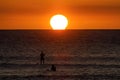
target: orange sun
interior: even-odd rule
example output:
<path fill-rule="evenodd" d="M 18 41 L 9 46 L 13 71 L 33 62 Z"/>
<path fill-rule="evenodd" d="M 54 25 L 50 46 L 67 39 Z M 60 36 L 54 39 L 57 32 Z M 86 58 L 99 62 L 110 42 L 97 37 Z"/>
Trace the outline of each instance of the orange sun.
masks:
<path fill-rule="evenodd" d="M 65 30 L 68 24 L 68 20 L 64 15 L 58 14 L 56 15 L 54 15 L 50 20 L 50 24 L 54 30 Z"/>

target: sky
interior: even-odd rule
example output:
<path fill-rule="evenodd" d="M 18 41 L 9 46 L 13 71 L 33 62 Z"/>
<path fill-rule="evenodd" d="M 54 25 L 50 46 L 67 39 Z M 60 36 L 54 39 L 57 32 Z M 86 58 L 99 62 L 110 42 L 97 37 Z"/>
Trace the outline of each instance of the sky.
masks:
<path fill-rule="evenodd" d="M 68 18 L 69 22 L 67 29 L 120 29 L 120 0 L 0 0 L 0 29 L 51 29 L 50 23 L 50 19 L 53 15 L 58 14 L 62 14 L 66 16 Z"/>

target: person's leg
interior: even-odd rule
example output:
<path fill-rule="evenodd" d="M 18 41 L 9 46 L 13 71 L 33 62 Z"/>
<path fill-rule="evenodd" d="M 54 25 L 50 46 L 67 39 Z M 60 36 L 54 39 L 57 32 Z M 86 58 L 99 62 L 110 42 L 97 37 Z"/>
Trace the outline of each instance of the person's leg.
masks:
<path fill-rule="evenodd" d="M 43 60 L 43 65 L 44 63 L 44 58 Z"/>
<path fill-rule="evenodd" d="M 42 64 L 42 58 L 40 61 L 40 64 Z"/>

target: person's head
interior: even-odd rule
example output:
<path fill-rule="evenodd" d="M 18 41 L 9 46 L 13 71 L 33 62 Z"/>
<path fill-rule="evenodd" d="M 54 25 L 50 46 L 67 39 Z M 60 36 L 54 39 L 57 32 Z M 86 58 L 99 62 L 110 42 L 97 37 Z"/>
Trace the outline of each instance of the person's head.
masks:
<path fill-rule="evenodd" d="M 53 63 L 52 66 L 53 67 L 54 67 Z"/>
<path fill-rule="evenodd" d="M 40 52 L 43 53 L 43 51 Z"/>

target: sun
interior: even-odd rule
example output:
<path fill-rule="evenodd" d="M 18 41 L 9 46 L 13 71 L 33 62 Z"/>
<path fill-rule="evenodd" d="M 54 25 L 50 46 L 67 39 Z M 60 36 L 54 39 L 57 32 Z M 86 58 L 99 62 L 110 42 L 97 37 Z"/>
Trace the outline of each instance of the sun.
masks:
<path fill-rule="evenodd" d="M 58 14 L 56 16 L 55 14 L 52 18 L 51 16 L 50 23 L 51 27 L 55 30 L 65 30 L 68 24 L 68 20 L 64 15 Z"/>

